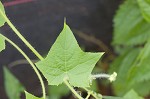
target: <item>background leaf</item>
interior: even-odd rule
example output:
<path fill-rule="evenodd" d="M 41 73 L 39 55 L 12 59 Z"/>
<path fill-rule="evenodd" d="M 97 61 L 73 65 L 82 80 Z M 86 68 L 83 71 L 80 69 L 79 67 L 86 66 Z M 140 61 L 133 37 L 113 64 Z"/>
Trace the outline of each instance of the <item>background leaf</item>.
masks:
<path fill-rule="evenodd" d="M 123 98 L 124 99 L 145 99 L 141 97 L 134 91 L 134 90 L 130 90 Z"/>
<path fill-rule="evenodd" d="M 4 75 L 5 83 L 4 81 L 5 87 L 5 88 L 7 95 L 9 98 L 10 99 L 20 99 L 21 92 L 23 92 L 25 88 L 23 87 L 21 83 L 20 83 L 16 77 L 14 77 L 12 73 L 5 67 L 4 68 Z"/>
<path fill-rule="evenodd" d="M 124 99 L 121 97 L 109 96 L 103 96 L 103 99 Z"/>
<path fill-rule="evenodd" d="M 39 98 L 25 91 L 25 93 L 26 99 L 45 99 L 43 98 Z"/>
<path fill-rule="evenodd" d="M 0 14 L 0 27 L 3 26 L 6 21 L 5 20 L 1 13 Z M 0 2 L 0 10 L 4 15 L 5 13 L 4 7 L 1 1 Z"/>
<path fill-rule="evenodd" d="M 130 81 L 132 78 L 132 83 L 136 83 L 134 84 L 139 83 L 144 84 L 145 87 L 150 85 L 149 83 L 150 81 L 150 75 L 149 70 L 150 72 L 150 65 L 149 67 L 150 61 L 149 62 L 150 56 L 150 40 L 149 40 L 142 49 L 139 54 L 133 67 L 130 69 L 129 74 L 130 76 L 128 78 Z M 144 91 L 142 87 L 140 90 L 141 91 L 136 91 L 139 92 L 141 93 L 139 94 L 145 95 L 149 93 L 150 89 L 150 88 L 146 88 Z"/>
<path fill-rule="evenodd" d="M 5 49 L 5 40 L 1 34 L 0 35 L 0 52 Z"/>
<path fill-rule="evenodd" d="M 49 96 L 48 99 L 61 99 L 61 97 L 66 95 L 69 94 L 70 91 L 66 85 L 62 84 L 58 86 L 49 86 L 48 88 L 48 92 Z"/>
<path fill-rule="evenodd" d="M 139 48 L 135 49 L 129 49 L 126 51 L 121 55 L 111 64 L 111 68 L 110 71 L 113 72 L 111 71 L 116 71 L 118 76 L 117 77 L 115 82 L 113 82 L 113 85 L 114 89 L 113 87 L 115 94 L 116 94 L 120 96 L 122 96 L 127 92 L 133 87 L 132 82 L 128 80 L 129 72 L 132 67 L 132 66 L 134 63 L 141 49 L 137 49 Z M 137 84 L 139 86 L 136 82 L 135 86 Z"/>
<path fill-rule="evenodd" d="M 116 95 L 122 96 L 127 92 L 133 89 L 140 95 L 145 96 L 149 94 L 150 88 L 146 86 L 150 86 L 150 75 L 149 70 L 150 72 L 150 65 L 149 67 L 150 61 L 149 62 L 150 56 L 150 27 L 150 23 L 145 18 L 145 17 L 149 18 L 149 11 L 149 6 L 147 6 L 150 2 L 150 0 L 125 0 L 121 5 L 118 10 L 114 18 L 114 30 L 113 45 L 115 49 L 116 53 L 118 53 L 118 57 L 113 61 L 110 68 L 110 72 L 116 71 L 118 74 L 118 76 L 116 80 L 113 84 L 113 88 Z M 148 15 L 145 16 L 141 13 L 147 13 Z M 147 4 L 146 5 L 146 6 L 143 5 Z M 139 86 L 143 85 L 142 86 L 142 87 Z"/>
<path fill-rule="evenodd" d="M 137 0 L 141 10 L 141 12 L 146 21 L 150 22 L 150 1 L 146 0 Z"/>
<path fill-rule="evenodd" d="M 122 49 L 129 46 L 133 46 L 143 44 L 150 38 L 150 25 L 143 17 L 140 11 L 140 9 L 138 5 L 137 0 L 125 0 L 125 2 L 121 5 L 120 6 L 114 18 L 114 29 L 113 42 L 112 42 L 114 46 L 121 46 Z"/>
<path fill-rule="evenodd" d="M 71 85 L 79 87 L 88 87 L 90 82 L 89 77 L 91 74 L 92 70 L 94 67 L 97 61 L 99 60 L 103 53 L 87 53 L 82 51 L 79 46 L 72 32 L 69 27 L 65 24 L 64 23 L 64 28 L 51 48 L 46 58 L 43 60 L 37 63 L 36 64 L 40 71 L 41 71 L 48 81 L 49 85 L 58 85 L 62 83 L 64 78 L 68 78 Z"/>

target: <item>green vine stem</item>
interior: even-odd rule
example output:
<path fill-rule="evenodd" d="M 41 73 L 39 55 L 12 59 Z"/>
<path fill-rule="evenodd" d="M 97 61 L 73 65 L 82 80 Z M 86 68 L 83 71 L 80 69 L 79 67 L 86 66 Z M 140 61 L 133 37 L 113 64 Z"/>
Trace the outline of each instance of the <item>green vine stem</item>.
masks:
<path fill-rule="evenodd" d="M 16 65 L 29 64 L 29 62 L 25 59 L 20 59 L 15 61 L 14 61 L 9 64 L 8 63 L 8 67 L 12 68 L 13 67 L 18 66 Z M 35 63 L 39 60 L 32 59 L 31 58 L 32 63 Z"/>
<path fill-rule="evenodd" d="M 73 93 L 78 99 L 83 99 L 74 89 L 68 82 L 67 79 L 64 79 L 64 82 Z"/>
<path fill-rule="evenodd" d="M 102 95 L 100 94 L 95 93 L 95 92 L 90 90 L 86 88 L 83 89 L 85 90 L 89 93 L 88 94 L 92 95 L 95 99 L 102 99 Z"/>
<path fill-rule="evenodd" d="M 89 91 L 88 94 L 86 98 L 84 99 L 89 99 L 89 98 L 91 94 Z"/>
<path fill-rule="evenodd" d="M 46 99 L 46 93 L 44 83 L 42 78 L 36 67 L 32 62 L 30 58 L 21 50 L 23 49 L 21 49 L 12 41 L 8 38 L 3 35 L 2 35 L 5 39 L 5 40 L 11 44 L 13 46 L 22 54 L 32 67 L 37 75 L 40 81 L 42 87 L 43 97 L 45 99 Z"/>
<path fill-rule="evenodd" d="M 25 43 L 27 47 L 29 47 L 30 50 L 41 60 L 45 59 L 34 49 L 34 48 L 21 34 L 15 27 L 4 13 L 0 10 L 0 13 L 4 18 L 8 24 L 18 37 Z"/>

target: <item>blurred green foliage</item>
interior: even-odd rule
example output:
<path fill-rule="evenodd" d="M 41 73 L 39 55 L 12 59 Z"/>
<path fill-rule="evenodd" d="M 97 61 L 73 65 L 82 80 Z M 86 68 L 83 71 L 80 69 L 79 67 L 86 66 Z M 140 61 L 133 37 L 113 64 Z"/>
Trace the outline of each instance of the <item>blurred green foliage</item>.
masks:
<path fill-rule="evenodd" d="M 123 97 L 119 97 L 105 96 L 102 98 L 106 99 L 144 99 L 138 95 L 135 91 L 131 89 L 130 91 L 126 93 Z"/>
<path fill-rule="evenodd" d="M 22 93 L 25 89 L 15 76 L 5 67 L 4 68 L 4 74 L 5 84 L 4 82 L 5 86 L 5 90 L 9 99 L 20 99 L 21 91 Z"/>
<path fill-rule="evenodd" d="M 144 99 L 138 95 L 135 91 L 131 89 L 123 98 L 126 99 Z"/>
<path fill-rule="evenodd" d="M 61 99 L 62 96 L 64 96 L 68 95 L 70 91 L 66 85 L 62 84 L 58 86 L 49 86 L 48 89 L 48 97 L 46 98 L 51 99 Z"/>
<path fill-rule="evenodd" d="M 26 99 L 43 99 L 45 98 L 40 98 L 33 95 L 25 91 L 25 93 Z"/>
<path fill-rule="evenodd" d="M 146 96 L 149 95 L 150 87 L 150 60 L 150 22 L 150 1 L 148 0 L 125 0 L 120 6 L 114 18 L 114 32 L 112 44 L 118 56 L 112 63 L 110 68 L 110 72 L 116 71 L 118 74 L 118 76 L 116 80 L 113 84 L 113 88 L 116 95 L 122 96 L 126 93 L 132 89 L 134 89 L 138 94 L 142 96 Z M 134 98 L 137 99 L 139 98 Z"/>
<path fill-rule="evenodd" d="M 118 76 L 116 80 L 113 84 L 113 90 L 115 94 L 122 97 L 123 98 L 117 97 L 119 98 L 115 97 L 107 96 L 103 98 L 108 99 L 144 99 L 139 96 L 145 96 L 149 95 L 150 89 L 150 65 L 150 60 L 149 62 L 150 56 L 150 0 L 125 0 L 120 6 L 114 18 L 114 32 L 112 44 L 115 50 L 115 51 L 118 55 L 112 63 L 109 71 L 112 72 L 116 71 L 118 74 Z M 20 94 L 24 89 L 24 88 L 16 78 L 11 74 L 7 68 L 4 68 L 5 82 L 5 86 L 6 92 L 9 98 L 12 99 L 19 99 Z M 48 89 L 48 94 L 47 98 L 50 99 L 59 99 L 63 96 L 69 94 L 69 90 L 66 86 L 62 85 L 56 86 L 50 86 Z M 33 96 L 27 93 L 26 92 L 27 98 L 31 98 L 35 99 L 37 98 Z M 94 85 L 94 90 L 98 91 L 97 88 L 98 88 L 96 82 L 92 85 Z M 3 45 L 1 49 L 5 48 L 4 47 Z"/>

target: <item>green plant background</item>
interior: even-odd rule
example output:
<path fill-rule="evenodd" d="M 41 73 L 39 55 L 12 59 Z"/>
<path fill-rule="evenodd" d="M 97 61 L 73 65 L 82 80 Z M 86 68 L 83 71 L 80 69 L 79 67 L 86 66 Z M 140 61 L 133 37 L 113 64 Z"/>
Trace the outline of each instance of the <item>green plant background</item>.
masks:
<path fill-rule="evenodd" d="M 150 69 L 149 65 L 150 49 L 150 18 L 150 1 L 148 0 L 124 0 L 118 9 L 115 15 L 113 20 L 114 24 L 114 28 L 113 35 L 112 45 L 114 49 L 114 52 L 110 54 L 106 53 L 109 56 L 103 60 L 104 63 L 99 63 L 98 66 L 105 65 L 105 60 L 109 59 L 111 56 L 111 62 L 106 63 L 110 66 L 104 70 L 99 70 L 102 71 L 106 71 L 110 73 L 114 72 L 115 70 L 118 74 L 116 81 L 111 85 L 112 93 L 109 95 L 115 95 L 120 97 L 123 99 L 142 99 L 149 96 L 150 86 L 149 82 L 150 80 L 150 75 L 149 71 Z M 57 99 L 64 95 L 66 95 L 70 92 L 66 88 L 63 88 L 66 86 L 60 85 L 62 86 L 54 87 L 49 87 L 48 90 L 48 94 L 49 92 L 48 98 L 53 99 L 51 98 Z M 14 76 L 10 75 L 10 77 L 5 77 L 5 81 L 12 79 L 16 80 L 18 84 L 19 83 L 17 79 Z M 108 96 L 104 96 L 104 98 L 108 99 L 112 99 L 115 97 Z M 102 85 L 106 86 L 110 85 L 106 82 L 101 82 Z M 18 92 L 18 93 L 22 92 L 22 88 L 25 88 L 23 87 L 18 87 L 20 88 Z M 32 97 L 29 93 L 28 98 Z M 99 90 L 95 86 L 94 89 Z M 9 91 L 7 91 L 8 96 L 9 95 Z M 66 89 L 64 92 L 62 89 Z M 3 50 L 3 48 L 5 47 L 1 46 Z M 21 84 L 17 85 L 15 86 L 21 86 L 19 85 Z M 5 71 L 6 73 L 6 69 L 4 69 Z"/>

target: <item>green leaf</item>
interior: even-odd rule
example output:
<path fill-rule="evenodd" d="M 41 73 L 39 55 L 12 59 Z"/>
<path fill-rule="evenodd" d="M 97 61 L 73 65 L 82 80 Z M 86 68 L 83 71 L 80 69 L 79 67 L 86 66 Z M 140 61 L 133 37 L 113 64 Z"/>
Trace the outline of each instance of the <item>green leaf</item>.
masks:
<path fill-rule="evenodd" d="M 150 89 L 150 88 L 146 86 L 150 86 L 150 82 L 149 84 L 150 80 L 143 81 L 141 82 L 137 82 L 134 80 L 135 81 L 131 83 L 133 84 L 132 87 L 138 94 L 142 96 L 146 96 L 149 95 Z M 141 86 L 142 84 L 142 88 Z"/>
<path fill-rule="evenodd" d="M 150 1 L 146 0 L 137 0 L 142 14 L 146 21 L 149 22 L 150 22 Z"/>
<path fill-rule="evenodd" d="M 140 62 L 144 61 L 144 60 L 149 58 L 150 56 L 150 38 L 145 45 L 144 46 L 144 47 L 139 54 L 138 59 L 140 60 L 137 60 L 137 61 L 141 60 L 140 61 Z"/>
<path fill-rule="evenodd" d="M 4 81 L 5 87 L 5 89 L 7 94 L 9 98 L 10 99 L 20 99 L 21 92 L 23 92 L 25 88 L 23 87 L 21 83 L 20 83 L 16 77 L 14 77 L 14 76 L 5 66 L 4 68 L 4 77 L 5 83 Z"/>
<path fill-rule="evenodd" d="M 5 20 L 2 14 L 6 15 L 5 14 L 5 12 L 4 7 L 1 1 L 0 2 L 0 27 L 3 26 L 6 21 Z"/>
<path fill-rule="evenodd" d="M 131 48 L 127 49 L 126 49 L 116 58 L 115 59 L 111 64 L 110 69 L 109 67 L 109 72 L 111 73 L 115 72 L 114 71 L 118 73 L 120 68 L 122 65 L 123 60 L 127 57 L 128 53 L 133 49 Z M 119 75 L 118 74 L 118 76 L 119 76 Z"/>
<path fill-rule="evenodd" d="M 0 52 L 5 49 L 5 40 L 1 34 L 0 35 Z"/>
<path fill-rule="evenodd" d="M 118 76 L 116 80 L 113 84 L 114 90 L 116 94 L 121 96 L 123 95 L 130 90 L 133 89 L 140 95 L 145 96 L 149 94 L 150 88 L 146 86 L 150 86 L 150 75 L 149 70 L 150 72 L 150 65 L 149 67 L 150 61 L 149 62 L 150 56 L 150 39 L 149 41 L 150 35 L 150 23 L 149 23 L 144 19 L 145 17 L 149 18 L 149 8 L 148 4 L 150 4 L 150 0 L 125 0 L 125 1 L 120 7 L 115 16 L 114 21 L 114 31 L 113 44 L 115 48 L 116 48 L 120 55 L 115 60 L 112 64 L 111 67 L 110 72 L 116 71 L 118 74 Z M 142 17 L 142 12 L 143 13 L 147 16 Z M 145 45 L 144 47 L 142 46 Z"/>
<path fill-rule="evenodd" d="M 150 80 L 150 71 L 149 73 L 150 69 L 150 65 L 149 67 L 150 61 L 149 62 L 150 56 L 150 39 L 145 45 L 144 47 L 139 54 L 137 58 L 135 66 L 134 65 L 130 71 L 130 75 L 129 79 L 133 79 L 137 82 L 145 82 Z"/>
<path fill-rule="evenodd" d="M 117 12 L 117 13 L 114 18 L 114 29 L 113 44 L 114 46 L 118 46 L 122 45 L 121 47 L 127 46 L 131 46 L 135 45 L 144 44 L 147 40 L 148 39 L 150 38 L 150 24 L 146 22 L 142 15 L 140 11 L 140 9 L 138 5 L 137 0 L 127 0 L 122 4 Z"/>
<path fill-rule="evenodd" d="M 80 48 L 73 34 L 68 25 L 64 24 L 64 28 L 51 48 L 47 56 L 44 60 L 40 61 L 37 63 L 36 64 L 40 71 L 41 71 L 48 81 L 48 84 L 51 85 L 58 85 L 62 83 L 65 78 L 67 78 L 69 81 L 71 85 L 79 87 L 88 87 L 90 82 L 90 77 L 92 70 L 97 62 L 103 54 L 104 53 L 95 53 L 83 52 Z"/>
<path fill-rule="evenodd" d="M 98 84 L 96 80 L 93 80 L 92 82 L 92 86 L 91 84 L 90 89 L 96 92 L 98 92 L 99 91 L 98 86 Z"/>
<path fill-rule="evenodd" d="M 103 96 L 103 99 L 124 99 L 121 97 L 109 96 Z"/>
<path fill-rule="evenodd" d="M 127 0 L 121 5 L 120 6 L 115 16 L 113 22 L 114 20 L 114 36 L 113 41 L 114 39 L 113 43 L 115 44 L 119 44 L 123 42 L 124 40 L 124 36 L 126 39 L 126 36 L 136 25 L 142 21 L 142 16 L 139 15 L 141 15 L 137 4 L 135 0 Z M 123 35 L 123 39 L 122 37 Z"/>
<path fill-rule="evenodd" d="M 149 3 L 150 3 L 150 0 L 144 0 Z"/>
<path fill-rule="evenodd" d="M 137 48 L 135 49 L 131 49 L 126 51 L 121 55 L 112 63 L 111 68 L 111 72 L 114 71 L 116 71 L 118 75 L 115 82 L 113 82 L 113 85 L 114 89 L 113 87 L 115 94 L 116 94 L 120 96 L 124 95 L 124 94 L 132 88 L 133 88 L 132 82 L 131 84 L 132 78 L 131 81 L 128 81 L 129 72 L 132 67 L 132 66 L 134 63 L 141 49 Z M 116 68 L 113 68 L 114 67 Z"/>
<path fill-rule="evenodd" d="M 26 99 L 45 99 L 43 98 L 39 98 L 25 91 L 25 93 Z"/>
<path fill-rule="evenodd" d="M 141 97 L 133 90 L 131 90 L 125 94 L 124 97 L 120 97 L 108 96 L 103 96 L 104 99 L 145 99 Z"/>
<path fill-rule="evenodd" d="M 136 48 L 129 49 L 125 51 L 120 56 L 115 59 L 111 65 L 110 73 L 111 72 L 116 71 L 118 74 L 118 76 L 116 80 L 113 84 L 115 94 L 119 95 L 120 96 L 124 95 L 127 92 L 131 89 L 134 89 L 139 95 L 144 96 L 148 95 L 150 90 L 150 88 L 146 86 L 150 86 L 150 82 L 149 84 L 150 79 L 150 75 L 149 70 L 150 72 L 150 66 L 149 68 L 150 60 L 149 62 L 150 57 L 146 57 L 150 55 L 150 52 L 147 52 L 150 50 L 148 46 L 148 44 L 147 43 L 144 47 L 144 49 L 142 48 Z M 141 86 L 142 84 L 142 88 Z M 149 44 L 150 46 L 150 43 Z"/>
<path fill-rule="evenodd" d="M 49 86 L 48 88 L 48 92 L 49 96 L 48 99 L 61 99 L 61 97 L 66 95 L 69 94 L 70 91 L 66 85 L 62 84 L 58 86 Z M 64 91 L 64 89 L 65 89 L 65 90 Z"/>
<path fill-rule="evenodd" d="M 145 99 L 141 97 L 134 91 L 134 90 L 130 90 L 123 98 L 124 99 Z"/>

